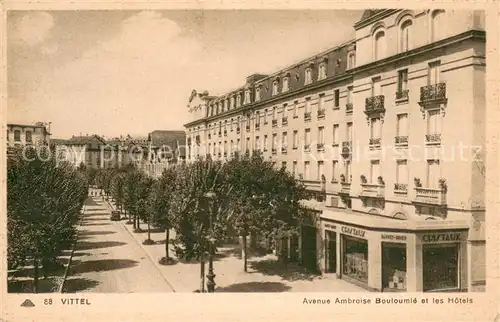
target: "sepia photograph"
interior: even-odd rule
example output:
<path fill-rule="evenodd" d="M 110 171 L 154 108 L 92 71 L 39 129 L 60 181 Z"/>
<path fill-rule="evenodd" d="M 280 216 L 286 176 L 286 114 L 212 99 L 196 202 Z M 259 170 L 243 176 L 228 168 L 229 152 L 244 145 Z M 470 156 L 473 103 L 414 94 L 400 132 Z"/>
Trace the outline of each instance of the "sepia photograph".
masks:
<path fill-rule="evenodd" d="M 486 10 L 457 9 L 261 10 L 6 10 L 7 109 L 6 121 L 7 293 L 165 293 L 284 292 L 352 294 L 360 299 L 373 293 L 484 293 L 487 287 L 486 224 L 486 122 Z"/>

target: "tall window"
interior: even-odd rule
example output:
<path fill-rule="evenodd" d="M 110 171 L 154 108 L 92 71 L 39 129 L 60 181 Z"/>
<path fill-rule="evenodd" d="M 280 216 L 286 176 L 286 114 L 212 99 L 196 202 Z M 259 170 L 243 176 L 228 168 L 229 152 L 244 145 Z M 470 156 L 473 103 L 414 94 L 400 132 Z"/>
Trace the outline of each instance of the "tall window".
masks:
<path fill-rule="evenodd" d="M 372 96 L 377 96 L 382 94 L 381 87 L 381 78 L 379 77 L 375 77 L 373 78 L 372 79 L 371 88 Z"/>
<path fill-rule="evenodd" d="M 406 69 L 398 71 L 398 79 L 397 88 L 398 92 L 402 92 L 406 90 L 407 90 L 408 76 L 408 71 L 409 70 Z"/>
<path fill-rule="evenodd" d="M 352 96 L 353 88 L 354 87 L 351 86 L 347 87 L 347 101 L 348 105 L 349 103 L 353 103 L 352 100 Z"/>
<path fill-rule="evenodd" d="M 353 124 L 352 122 L 348 122 L 347 125 L 346 133 L 346 137 L 347 141 L 352 141 L 352 137 L 353 131 L 352 133 Z"/>
<path fill-rule="evenodd" d="M 267 109 L 264 109 L 264 113 L 263 116 L 264 120 L 264 124 L 267 124 Z"/>
<path fill-rule="evenodd" d="M 372 118 L 370 124 L 370 138 L 380 138 L 381 136 L 381 123 L 380 118 Z"/>
<path fill-rule="evenodd" d="M 298 132 L 299 131 L 295 130 L 293 132 L 293 147 L 295 150 L 298 146 Z"/>
<path fill-rule="evenodd" d="M 318 80 L 322 80 L 326 78 L 327 74 L 326 69 L 326 63 L 322 63 L 319 65 L 318 74 Z"/>
<path fill-rule="evenodd" d="M 283 77 L 282 86 L 282 92 L 285 92 L 289 90 L 289 78 L 290 77 L 287 76 Z"/>
<path fill-rule="evenodd" d="M 260 140 L 259 136 L 256 136 L 255 138 L 255 142 L 256 150 L 260 150 L 261 148 L 260 144 Z"/>
<path fill-rule="evenodd" d="M 15 130 L 14 133 L 14 141 L 19 142 L 21 141 L 21 131 L 19 130 Z"/>
<path fill-rule="evenodd" d="M 437 188 L 438 186 L 438 181 L 440 177 L 440 164 L 439 160 L 427 160 L 427 174 L 426 178 L 427 188 Z"/>
<path fill-rule="evenodd" d="M 273 133 L 272 142 L 272 148 L 273 150 L 276 149 L 277 145 L 277 134 L 275 133 Z"/>
<path fill-rule="evenodd" d="M 428 70 L 428 84 L 431 85 L 438 84 L 440 81 L 440 62 L 438 61 L 434 62 L 429 63 Z"/>
<path fill-rule="evenodd" d="M 287 112 L 288 107 L 286 103 L 284 105 L 283 103 L 282 113 L 282 117 L 285 118 L 287 117 L 288 111 Z"/>
<path fill-rule="evenodd" d="M 445 14 L 444 10 L 436 10 L 432 12 L 431 19 L 431 42 L 437 41 L 441 39 L 442 39 L 445 34 L 445 25 L 444 18 Z"/>
<path fill-rule="evenodd" d="M 272 85 L 272 95 L 277 95 L 278 93 L 278 82 L 279 81 L 275 80 Z"/>
<path fill-rule="evenodd" d="M 233 96 L 231 96 L 230 103 L 230 107 L 232 110 L 235 106 L 235 97 Z"/>
<path fill-rule="evenodd" d="M 282 161 L 282 166 L 281 164 L 282 169 L 286 170 L 287 166 L 287 162 L 286 161 Z"/>
<path fill-rule="evenodd" d="M 340 93 L 339 89 L 336 89 L 334 92 L 334 107 L 337 108 L 339 107 L 340 103 Z"/>
<path fill-rule="evenodd" d="M 319 96 L 318 103 L 318 110 L 323 110 L 324 106 L 325 96 L 324 94 L 320 94 Z"/>
<path fill-rule="evenodd" d="M 251 146 L 250 143 L 250 139 L 248 136 L 246 139 L 246 144 L 245 148 L 247 152 L 249 150 Z"/>
<path fill-rule="evenodd" d="M 287 133 L 288 132 L 283 132 L 282 135 L 282 145 L 283 147 L 287 147 L 288 142 Z"/>
<path fill-rule="evenodd" d="M 241 104 L 241 96 L 239 93 L 236 97 L 236 107 L 239 107 Z"/>
<path fill-rule="evenodd" d="M 374 60 L 378 60 L 384 58 L 386 54 L 386 47 L 385 32 L 382 30 L 379 31 L 375 33 L 374 59 Z"/>
<path fill-rule="evenodd" d="M 335 145 L 339 143 L 339 124 L 334 124 L 333 127 L 332 136 L 333 134 L 332 140 L 332 144 Z"/>
<path fill-rule="evenodd" d="M 228 98 L 224 100 L 227 111 L 228 110 L 230 109 L 230 102 L 229 98 Z"/>
<path fill-rule="evenodd" d="M 256 124 L 259 124 L 260 126 L 260 113 L 261 112 L 257 111 L 255 113 L 255 120 Z"/>
<path fill-rule="evenodd" d="M 305 100 L 305 112 L 307 113 L 311 112 L 310 97 L 307 97 Z"/>
<path fill-rule="evenodd" d="M 318 128 L 318 142 L 319 144 L 323 144 L 324 142 L 324 127 L 322 126 Z"/>
<path fill-rule="evenodd" d="M 263 145 L 264 151 L 267 151 L 268 145 L 268 136 L 266 135 L 264 135 L 264 147 Z"/>
<path fill-rule="evenodd" d="M 344 173 L 346 180 L 346 182 L 351 182 L 351 162 L 348 160 L 346 160 L 344 164 Z"/>
<path fill-rule="evenodd" d="M 338 178 L 337 180 L 337 170 L 338 162 L 337 160 L 333 160 L 332 163 L 332 182 L 337 182 Z"/>
<path fill-rule="evenodd" d="M 304 175 L 303 175 L 305 180 L 308 180 L 310 176 L 310 163 L 309 161 L 305 161 L 304 164 Z"/>
<path fill-rule="evenodd" d="M 26 143 L 32 143 L 32 132 L 30 131 L 26 131 L 25 135 L 26 137 Z"/>
<path fill-rule="evenodd" d="M 256 91 L 255 94 L 255 101 L 260 101 L 261 97 L 260 96 L 261 88 L 259 87 L 261 86 L 257 87 L 255 91 Z"/>
<path fill-rule="evenodd" d="M 292 173 L 295 178 L 297 171 L 297 161 L 293 161 L 292 166 Z"/>
<path fill-rule="evenodd" d="M 321 180 L 321 177 L 324 173 L 324 161 L 318 161 L 317 164 L 317 180 Z"/>
<path fill-rule="evenodd" d="M 427 124 L 427 134 L 441 134 L 441 124 L 442 118 L 440 113 L 439 110 L 430 110 L 428 111 Z"/>
<path fill-rule="evenodd" d="M 240 152 L 241 150 L 241 141 L 238 137 L 237 142 L 237 151 Z"/>
<path fill-rule="evenodd" d="M 296 118 L 298 117 L 298 101 L 296 101 L 294 102 L 293 111 L 293 117 Z"/>
<path fill-rule="evenodd" d="M 374 184 L 377 182 L 377 178 L 380 176 L 380 161 L 378 160 L 373 160 L 371 161 L 370 174 L 370 183 Z"/>
<path fill-rule="evenodd" d="M 277 107 L 273 107 L 272 118 L 274 120 L 278 119 L 277 118 Z"/>
<path fill-rule="evenodd" d="M 407 136 L 408 130 L 408 114 L 404 113 L 406 114 L 398 114 L 397 117 L 397 136 Z"/>
<path fill-rule="evenodd" d="M 401 25 L 400 46 L 401 52 L 407 51 L 411 49 L 411 41 L 410 36 L 411 38 L 412 21 L 410 20 L 405 20 Z"/>
<path fill-rule="evenodd" d="M 305 129 L 304 144 L 308 146 L 310 145 L 310 129 Z"/>
<path fill-rule="evenodd" d="M 310 68 L 306 68 L 305 73 L 305 85 L 313 83 L 312 82 L 312 69 Z"/>
<path fill-rule="evenodd" d="M 407 160 L 397 160 L 397 166 L 396 179 L 396 183 L 401 184 L 408 184 L 408 173 Z"/>

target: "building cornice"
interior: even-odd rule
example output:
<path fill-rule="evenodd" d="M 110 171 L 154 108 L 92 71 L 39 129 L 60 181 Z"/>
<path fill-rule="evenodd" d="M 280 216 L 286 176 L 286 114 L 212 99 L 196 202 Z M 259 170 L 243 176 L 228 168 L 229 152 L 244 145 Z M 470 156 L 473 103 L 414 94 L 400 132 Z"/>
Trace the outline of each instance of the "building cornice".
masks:
<path fill-rule="evenodd" d="M 358 30 L 359 29 L 371 24 L 372 24 L 376 21 L 387 17 L 397 12 L 403 10 L 401 9 L 386 9 L 386 10 L 373 14 L 373 15 L 366 19 L 362 20 L 359 21 L 354 24 L 354 29 Z"/>

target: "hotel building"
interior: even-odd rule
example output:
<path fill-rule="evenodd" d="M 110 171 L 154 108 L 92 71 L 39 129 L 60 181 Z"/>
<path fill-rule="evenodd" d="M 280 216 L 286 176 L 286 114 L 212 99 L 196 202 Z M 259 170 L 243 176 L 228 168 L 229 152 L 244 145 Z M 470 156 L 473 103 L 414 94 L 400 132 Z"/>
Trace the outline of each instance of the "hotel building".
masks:
<path fill-rule="evenodd" d="M 383 9 L 366 11 L 354 26 L 355 36 L 353 40 L 304 60 L 270 75 L 254 74 L 247 78 L 245 85 L 222 96 L 212 96 L 206 91 L 192 91 L 188 106 L 192 120 L 186 125 L 187 161 L 210 154 L 212 158 L 224 160 L 237 150 L 247 154 L 259 150 L 277 165 L 285 167 L 318 196 L 305 202 L 318 214 L 309 224 L 303 225 L 298 240 L 288 240 L 289 255 L 297 253 L 301 264 L 326 274 L 330 274 L 375 291 L 474 291 L 484 289 L 486 272 L 485 265 L 484 205 L 485 193 L 484 153 L 485 137 L 485 47 L 484 11 L 464 11 Z"/>

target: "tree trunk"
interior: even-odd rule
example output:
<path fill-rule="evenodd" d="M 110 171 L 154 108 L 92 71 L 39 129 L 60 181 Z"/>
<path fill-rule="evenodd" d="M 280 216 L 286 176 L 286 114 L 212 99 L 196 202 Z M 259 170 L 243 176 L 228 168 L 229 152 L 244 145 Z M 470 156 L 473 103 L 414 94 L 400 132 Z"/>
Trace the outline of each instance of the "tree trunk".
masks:
<path fill-rule="evenodd" d="M 169 257 L 169 229 L 167 229 L 169 228 L 165 229 L 165 258 L 168 259 Z"/>
<path fill-rule="evenodd" d="M 137 216 L 137 230 L 138 230 L 142 229 L 140 227 L 140 218 L 141 217 Z"/>
<path fill-rule="evenodd" d="M 151 240 L 151 232 L 149 219 L 147 224 L 148 230 L 148 240 Z"/>
<path fill-rule="evenodd" d="M 137 227 L 136 223 L 136 219 L 137 217 L 135 213 L 133 216 L 133 228 L 136 229 Z"/>
<path fill-rule="evenodd" d="M 247 238 L 246 233 L 243 237 L 242 242 L 242 257 L 244 265 L 244 272 L 247 272 Z"/>
<path fill-rule="evenodd" d="M 48 275 L 49 265 L 48 261 L 46 259 L 42 258 L 41 263 L 42 261 L 43 277 L 45 279 L 47 279 Z"/>
<path fill-rule="evenodd" d="M 200 291 L 201 293 L 205 292 L 205 267 L 204 254 L 203 251 L 200 257 Z"/>
<path fill-rule="evenodd" d="M 38 260 L 35 258 L 33 261 L 34 269 L 33 286 L 33 293 L 38 293 L 38 273 L 39 275 L 38 268 Z"/>

